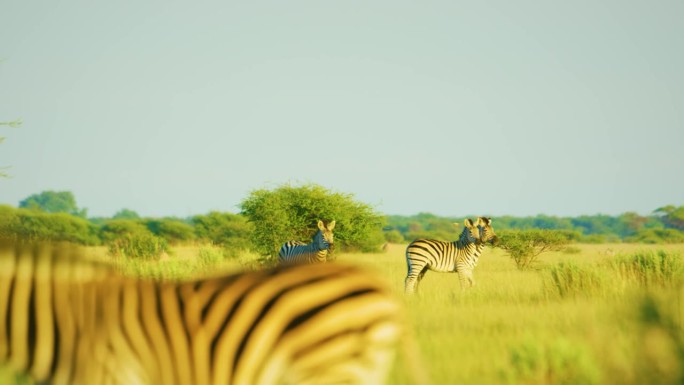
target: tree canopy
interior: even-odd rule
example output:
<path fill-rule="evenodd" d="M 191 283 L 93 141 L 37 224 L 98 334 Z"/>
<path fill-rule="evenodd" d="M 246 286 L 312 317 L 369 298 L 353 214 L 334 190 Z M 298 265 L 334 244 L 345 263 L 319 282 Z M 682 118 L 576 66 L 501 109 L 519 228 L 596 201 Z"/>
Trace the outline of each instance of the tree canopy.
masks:
<path fill-rule="evenodd" d="M 86 209 L 79 209 L 76 203 L 73 193 L 69 191 L 44 191 L 38 194 L 34 194 L 23 200 L 19 204 L 19 208 L 24 208 L 43 211 L 49 213 L 66 213 L 82 217 L 86 217 L 87 211 Z"/>
<path fill-rule="evenodd" d="M 296 240 L 308 243 L 317 230 L 317 222 L 321 220 L 326 223 L 336 220 L 335 237 L 335 244 L 351 249 L 368 250 L 379 247 L 384 241 L 381 230 L 384 223 L 384 216 L 365 204 L 354 200 L 352 195 L 330 191 L 318 185 L 309 184 L 301 186 L 284 185 L 272 190 L 262 189 L 253 191 L 240 205 L 242 212 L 255 226 L 251 238 L 256 251 L 264 255 L 274 258 L 282 244 L 290 240 Z"/>

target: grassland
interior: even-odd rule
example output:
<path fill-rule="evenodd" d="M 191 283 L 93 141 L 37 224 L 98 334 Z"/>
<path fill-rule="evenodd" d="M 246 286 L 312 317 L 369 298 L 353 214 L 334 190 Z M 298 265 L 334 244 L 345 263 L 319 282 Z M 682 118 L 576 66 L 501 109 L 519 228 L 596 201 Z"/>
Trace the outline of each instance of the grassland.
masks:
<path fill-rule="evenodd" d="M 625 244 L 573 245 L 569 251 L 542 254 L 542 265 L 533 270 L 518 271 L 510 258 L 498 249 L 486 249 L 475 272 L 476 287 L 461 292 L 456 275 L 428 272 L 420 287 L 420 295 L 408 298 L 403 295 L 403 281 L 406 271 L 404 256 L 405 245 L 392 245 L 382 254 L 339 253 L 336 258 L 341 262 L 361 265 L 377 272 L 379 279 L 385 280 L 405 305 L 419 357 L 434 384 L 681 384 L 684 377 L 684 351 L 681 266 L 679 256 L 684 257 L 684 245 L 657 246 Z M 248 264 L 254 256 L 244 255 L 234 260 L 222 260 L 218 249 L 188 247 L 175 249 L 171 256 L 159 262 L 136 262 L 118 261 L 121 268 L 131 274 L 160 277 L 182 277 L 220 271 L 235 271 Z M 391 376 L 390 384 L 409 384 L 405 360 L 415 358 L 401 355 Z M 644 256 L 665 263 L 655 269 L 634 264 L 635 256 Z M 12 384 L 11 376 L 0 371 L 0 384 Z M 104 248 L 96 248 L 93 252 L 106 258 Z"/>

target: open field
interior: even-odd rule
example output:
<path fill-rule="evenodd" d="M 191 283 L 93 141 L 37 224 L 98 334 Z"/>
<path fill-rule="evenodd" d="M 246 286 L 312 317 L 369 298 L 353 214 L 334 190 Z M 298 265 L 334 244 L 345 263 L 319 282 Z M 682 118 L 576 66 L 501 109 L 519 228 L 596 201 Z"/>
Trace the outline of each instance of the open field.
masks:
<path fill-rule="evenodd" d="M 362 265 L 377 272 L 405 303 L 421 359 L 433 382 L 437 384 L 679 384 L 684 376 L 684 339 L 682 335 L 682 286 L 658 275 L 641 283 L 628 272 L 617 273 L 611 262 L 636 253 L 649 254 L 661 249 L 669 256 L 684 256 L 684 245 L 667 245 L 601 244 L 597 245 L 572 245 L 572 252 L 554 252 L 541 255 L 542 266 L 536 270 L 518 271 L 511 259 L 498 249 L 486 248 L 475 271 L 476 287 L 464 292 L 460 290 L 457 275 L 428 272 L 420 287 L 420 295 L 409 298 L 403 296 L 403 282 L 406 272 L 404 256 L 405 245 L 389 245 L 387 252 L 379 254 L 338 253 L 337 261 Z M 187 247 L 175 249 L 171 256 L 160 262 L 120 263 L 129 273 L 147 276 L 183 277 L 218 270 L 233 271 L 248 263 L 253 256 L 245 255 L 236 260 L 220 261 L 210 248 Z M 570 262 L 577 273 L 565 287 L 575 290 L 562 291 L 552 278 L 551 267 Z M 403 355 L 392 373 L 390 384 L 408 384 Z M 9 374 L 0 372 L 0 384 L 13 383 Z M 92 248 L 95 254 L 106 256 L 105 248 Z"/>
<path fill-rule="evenodd" d="M 405 299 L 425 364 L 435 384 L 608 384 L 681 383 L 682 346 L 682 325 L 681 288 L 651 288 L 648 293 L 620 279 L 605 282 L 613 286 L 585 295 L 562 298 L 548 286 L 550 274 L 544 270 L 520 272 L 501 250 L 488 248 L 483 254 L 475 271 L 476 287 L 466 292 L 461 292 L 456 275 L 428 272 L 421 285 L 419 297 Z M 617 245 L 574 245 L 574 253 L 543 253 L 540 260 L 547 265 L 570 260 L 591 270 L 603 270 L 603 264 L 622 255 L 646 251 L 663 250 L 673 254 L 682 253 L 684 245 L 655 246 L 621 244 Z M 400 295 L 406 270 L 403 245 L 392 245 L 386 254 L 372 256 L 360 254 L 343 255 L 338 259 L 366 265 L 378 271 Z M 644 323 L 650 300 L 655 302 L 664 319 Z M 395 371 L 392 383 L 403 383 L 400 371 Z M 668 329 L 670 321 L 674 330 Z"/>

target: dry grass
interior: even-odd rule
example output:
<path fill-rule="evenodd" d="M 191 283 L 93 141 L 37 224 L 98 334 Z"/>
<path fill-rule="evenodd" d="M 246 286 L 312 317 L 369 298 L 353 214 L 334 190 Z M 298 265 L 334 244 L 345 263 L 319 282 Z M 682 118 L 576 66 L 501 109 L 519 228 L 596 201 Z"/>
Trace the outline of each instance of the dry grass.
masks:
<path fill-rule="evenodd" d="M 603 244 L 599 245 L 574 245 L 572 252 L 551 252 L 540 256 L 542 263 L 536 270 L 518 271 L 511 259 L 497 249 L 486 248 L 475 271 L 476 287 L 461 292 L 456 274 L 428 272 L 420 287 L 421 294 L 407 299 L 403 294 L 403 282 L 406 272 L 405 245 L 392 245 L 382 254 L 338 253 L 338 261 L 360 265 L 377 272 L 405 303 L 423 362 L 434 384 L 640 384 L 647 383 L 670 384 L 681 383 L 684 376 L 684 340 L 682 330 L 682 288 L 672 286 L 643 288 L 631 281 L 607 280 L 608 284 L 622 286 L 606 295 L 604 291 L 569 297 L 550 294 L 548 288 L 549 268 L 567 262 L 605 276 L 610 262 L 624 255 L 662 250 L 668 253 L 684 254 L 684 245 L 664 245 Z M 122 269 L 137 275 L 174 278 L 236 270 L 247 265 L 255 256 L 246 254 L 237 259 L 217 262 L 215 254 L 220 251 L 191 247 L 176 249 L 160 262 L 119 262 Z M 405 366 L 400 359 L 391 376 L 391 384 L 408 384 Z M 11 374 L 0 370 L 0 384 L 14 384 Z M 106 250 L 94 249 L 94 253 L 104 256 Z"/>

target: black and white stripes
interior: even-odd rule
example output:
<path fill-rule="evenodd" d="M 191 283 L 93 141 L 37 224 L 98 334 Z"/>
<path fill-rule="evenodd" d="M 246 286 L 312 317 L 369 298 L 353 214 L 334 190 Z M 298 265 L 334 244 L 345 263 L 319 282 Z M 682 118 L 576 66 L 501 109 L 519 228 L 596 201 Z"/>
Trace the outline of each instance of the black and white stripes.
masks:
<path fill-rule="evenodd" d="M 58 385 L 127 384 L 167 385 L 268 384 L 309 384 L 332 383 L 385 384 L 398 341 L 404 330 L 403 315 L 399 303 L 376 277 L 357 268 L 338 264 L 311 264 L 282 266 L 274 269 L 181 282 L 164 282 L 123 276 L 105 264 L 87 260 L 82 249 L 62 245 L 32 244 L 1 241 L 0 246 L 0 363 L 10 363 L 17 371 L 29 373 L 35 381 Z"/>
<path fill-rule="evenodd" d="M 476 223 L 469 219 L 464 220 L 464 228 L 457 241 L 449 242 L 427 239 L 418 239 L 409 244 L 406 251 L 406 259 L 408 271 L 405 281 L 405 292 L 410 294 L 415 292 L 419 283 L 428 270 L 439 272 L 458 272 L 461 287 L 465 288 L 474 285 L 473 272 L 485 244 L 493 242 L 496 236 L 492 227 L 490 218 L 479 217 Z"/>
<path fill-rule="evenodd" d="M 317 225 L 319 230 L 314 236 L 311 243 L 307 244 L 297 241 L 288 241 L 282 246 L 279 252 L 279 261 L 281 264 L 290 263 L 309 263 L 326 262 L 334 241 L 332 232 L 335 226 L 335 220 L 331 221 L 327 226 L 320 219 Z"/>

